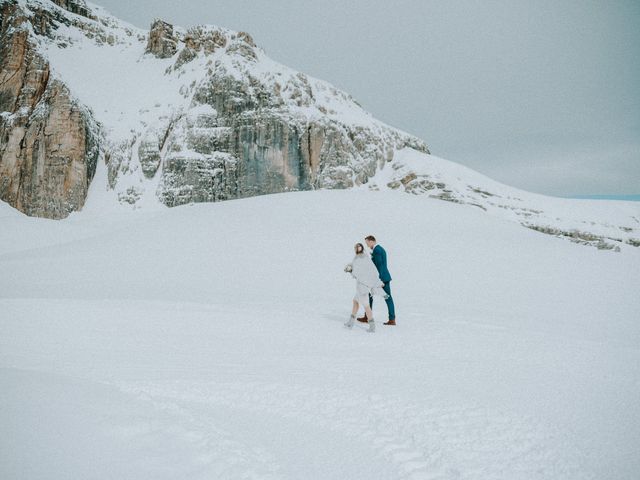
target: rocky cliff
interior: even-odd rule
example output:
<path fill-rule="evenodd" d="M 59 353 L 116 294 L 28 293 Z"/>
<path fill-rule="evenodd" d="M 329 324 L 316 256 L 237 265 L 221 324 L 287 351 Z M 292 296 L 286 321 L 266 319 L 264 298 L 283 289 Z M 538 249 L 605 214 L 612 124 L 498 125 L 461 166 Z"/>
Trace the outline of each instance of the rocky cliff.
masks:
<path fill-rule="evenodd" d="M 49 63 L 31 39 L 35 32 L 46 33 L 54 19 L 46 13 L 28 18 L 21 6 L 14 2 L 3 2 L 0 6 L 0 118 L 0 198 L 29 215 L 56 218 L 66 217 L 70 211 L 81 209 L 85 201 L 89 184 L 94 174 L 98 155 L 98 146 L 93 133 L 93 120 L 85 108 L 74 99 L 63 82 L 51 76 Z"/>
<path fill-rule="evenodd" d="M 409 146 L 427 153 L 424 142 L 375 120 L 348 95 L 327 84 L 290 69 L 269 59 L 248 34 L 210 26 L 182 29 L 157 19 L 146 32 L 116 19 L 99 7 L 77 0 L 1 0 L 3 66 L 0 75 L 0 103 L 2 110 L 0 146 L 1 199 L 30 215 L 60 218 L 83 206 L 97 163 L 106 165 L 108 185 L 118 202 L 134 205 L 157 200 L 169 206 L 195 202 L 215 201 L 270 193 L 319 188 L 346 188 L 366 182 L 400 148 Z"/>

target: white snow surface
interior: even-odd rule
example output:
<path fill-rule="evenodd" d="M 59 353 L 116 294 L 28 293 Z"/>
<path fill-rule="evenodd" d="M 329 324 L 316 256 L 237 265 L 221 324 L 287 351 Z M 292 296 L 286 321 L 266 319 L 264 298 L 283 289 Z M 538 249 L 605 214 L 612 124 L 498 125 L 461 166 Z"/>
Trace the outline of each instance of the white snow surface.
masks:
<path fill-rule="evenodd" d="M 392 191 L 353 190 L 288 193 L 213 204 L 190 205 L 171 209 L 81 213 L 60 221 L 29 218 L 0 203 L 0 478 L 184 479 L 636 479 L 640 468 L 640 295 L 640 248 L 623 248 L 619 253 L 582 247 L 521 227 L 504 218 L 484 214 L 478 208 Z M 387 250 L 399 325 L 366 334 L 364 324 L 345 330 L 355 284 L 341 269 L 352 257 L 354 243 L 373 232 Z M 377 322 L 386 320 L 384 302 L 373 304 Z"/>

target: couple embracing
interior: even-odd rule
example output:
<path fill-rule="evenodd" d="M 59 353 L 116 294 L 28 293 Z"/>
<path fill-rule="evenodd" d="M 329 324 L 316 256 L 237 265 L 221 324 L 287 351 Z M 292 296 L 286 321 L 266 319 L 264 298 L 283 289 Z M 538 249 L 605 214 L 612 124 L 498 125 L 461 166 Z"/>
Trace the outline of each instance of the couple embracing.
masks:
<path fill-rule="evenodd" d="M 372 312 L 373 296 L 378 295 L 385 299 L 388 310 L 389 320 L 383 325 L 396 325 L 394 304 L 391 294 L 390 285 L 391 277 L 387 267 L 387 257 L 386 252 L 376 241 L 374 235 L 369 235 L 364 240 L 371 251 L 371 255 L 365 252 L 364 246 L 360 243 L 355 244 L 355 256 L 351 264 L 345 266 L 345 271 L 351 274 L 356 280 L 356 293 L 353 300 L 353 308 L 351 316 L 344 326 L 352 329 L 360 304 L 365 308 L 365 316 L 356 319 L 360 322 L 369 324 L 369 332 L 375 332 L 375 323 Z"/>

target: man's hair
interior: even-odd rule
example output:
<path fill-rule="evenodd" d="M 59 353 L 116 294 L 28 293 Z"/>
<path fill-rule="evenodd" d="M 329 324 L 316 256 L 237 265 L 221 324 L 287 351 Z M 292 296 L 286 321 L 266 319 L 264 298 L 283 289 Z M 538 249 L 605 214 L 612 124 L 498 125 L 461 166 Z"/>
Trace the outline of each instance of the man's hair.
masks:
<path fill-rule="evenodd" d="M 376 240 L 374 236 L 372 235 L 367 235 L 369 236 L 365 237 L 365 240 L 369 241 L 373 241 L 375 242 Z"/>

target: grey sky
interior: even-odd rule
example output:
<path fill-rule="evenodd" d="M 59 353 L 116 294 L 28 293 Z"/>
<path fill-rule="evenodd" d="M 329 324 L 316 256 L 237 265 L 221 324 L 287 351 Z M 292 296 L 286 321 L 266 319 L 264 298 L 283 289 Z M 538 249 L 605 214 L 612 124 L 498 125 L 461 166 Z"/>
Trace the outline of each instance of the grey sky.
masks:
<path fill-rule="evenodd" d="M 535 192 L 564 196 L 579 194 L 640 194 L 640 1 L 541 0 L 467 1 L 277 0 L 271 1 L 223 0 L 193 0 L 186 2 L 155 0 L 94 0 L 117 16 L 146 29 L 155 16 L 180 26 L 208 23 L 249 32 L 273 59 L 333 84 L 353 95 L 363 106 L 381 120 L 416 135 L 428 142 L 433 154 L 469 166 L 497 180 Z"/>

